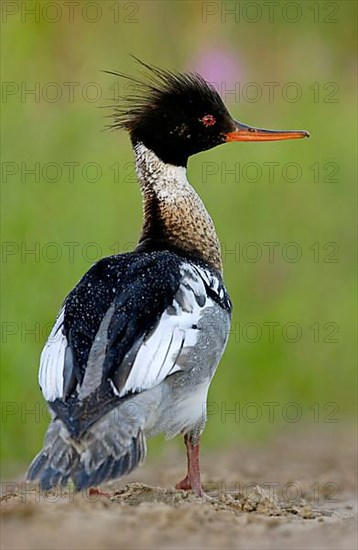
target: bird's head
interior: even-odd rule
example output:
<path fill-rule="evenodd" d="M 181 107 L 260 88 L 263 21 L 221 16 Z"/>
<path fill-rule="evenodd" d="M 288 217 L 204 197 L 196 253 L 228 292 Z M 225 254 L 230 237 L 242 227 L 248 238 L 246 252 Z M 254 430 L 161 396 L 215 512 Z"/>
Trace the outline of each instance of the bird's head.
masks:
<path fill-rule="evenodd" d="M 188 158 L 192 155 L 230 141 L 267 141 L 304 138 L 310 135 L 305 131 L 289 131 L 265 130 L 247 126 L 233 119 L 216 90 L 199 75 L 195 73 L 178 73 L 160 69 L 137 60 L 148 72 L 145 80 L 129 77 L 121 73 L 111 73 L 125 78 L 133 82 L 134 93 L 123 98 L 120 104 L 115 108 L 113 128 L 125 128 L 129 133 L 134 144 L 141 142 L 164 162 L 179 166 L 186 166 Z"/>

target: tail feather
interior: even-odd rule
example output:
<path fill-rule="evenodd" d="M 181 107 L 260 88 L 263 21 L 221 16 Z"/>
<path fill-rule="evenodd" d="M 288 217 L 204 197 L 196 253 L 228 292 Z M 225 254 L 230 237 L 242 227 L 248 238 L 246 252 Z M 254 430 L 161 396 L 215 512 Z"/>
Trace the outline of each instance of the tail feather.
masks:
<path fill-rule="evenodd" d="M 142 431 L 139 431 L 137 438 L 132 438 L 132 441 L 123 454 L 123 448 L 120 454 L 112 448 L 112 454 L 107 456 L 99 455 L 95 461 L 91 455 L 90 465 L 85 456 L 81 455 L 79 467 L 73 474 L 72 478 L 78 491 L 101 483 L 109 480 L 118 478 L 129 473 L 144 459 L 146 451 L 145 439 Z M 84 453 L 91 453 L 89 449 Z"/>
<path fill-rule="evenodd" d="M 43 449 L 40 452 L 35 458 L 29 468 L 26 478 L 30 481 L 38 480 L 42 489 L 47 490 L 57 485 L 66 485 L 71 475 L 71 471 L 80 460 L 75 448 L 68 443 L 68 435 L 67 431 L 59 420 L 51 422 L 46 435 Z"/>
<path fill-rule="evenodd" d="M 146 453 L 146 443 L 144 434 L 137 423 L 122 423 L 109 412 L 98 424 L 92 426 L 80 441 L 75 441 L 70 435 L 63 423 L 58 418 L 51 423 L 47 432 L 43 448 L 30 465 L 27 475 L 28 481 L 39 481 L 40 486 L 43 490 L 47 490 L 58 485 L 66 485 L 71 478 L 77 490 L 82 490 L 119 477 L 129 473 L 144 460 Z"/>

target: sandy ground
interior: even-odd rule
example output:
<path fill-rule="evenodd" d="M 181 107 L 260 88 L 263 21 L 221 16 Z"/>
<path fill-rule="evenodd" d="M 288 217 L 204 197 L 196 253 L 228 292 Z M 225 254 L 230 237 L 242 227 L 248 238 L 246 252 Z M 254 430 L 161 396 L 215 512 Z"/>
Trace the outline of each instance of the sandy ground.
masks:
<path fill-rule="evenodd" d="M 74 494 L 70 491 L 55 491 L 42 495 L 29 485 L 4 483 L 1 507 L 1 549 L 63 549 L 145 549 L 150 548 L 169 549 L 216 548 L 261 549 L 357 549 L 356 433 L 344 431 L 323 436 L 319 433 L 282 437 L 264 445 L 248 446 L 221 452 L 205 450 L 202 459 L 204 487 L 211 499 L 204 500 L 172 488 L 183 472 L 184 454 L 175 449 L 159 460 L 153 460 L 125 479 L 101 489 L 110 491 L 109 496 Z"/>

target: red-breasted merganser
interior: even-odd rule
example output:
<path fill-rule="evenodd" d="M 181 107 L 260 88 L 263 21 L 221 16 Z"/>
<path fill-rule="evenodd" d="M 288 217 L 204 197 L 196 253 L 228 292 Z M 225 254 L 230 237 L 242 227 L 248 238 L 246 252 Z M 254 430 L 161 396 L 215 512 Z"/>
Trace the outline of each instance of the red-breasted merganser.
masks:
<path fill-rule="evenodd" d="M 174 73 L 142 63 L 148 73 L 148 80 L 133 79 L 139 90 L 115 110 L 113 127 L 125 129 L 129 132 L 135 156 L 137 173 L 143 197 L 144 221 L 139 243 L 133 252 L 106 257 L 92 266 L 65 300 L 41 356 L 39 382 L 52 416 L 43 447 L 28 469 L 28 480 L 38 480 L 43 489 L 66 484 L 71 478 L 78 491 L 127 474 L 145 459 L 146 438 L 163 432 L 168 438 L 183 433 L 187 451 L 188 467 L 186 477 L 175 486 L 203 496 L 199 465 L 199 443 L 206 421 L 206 403 L 209 386 L 227 342 L 232 306 L 223 281 L 220 245 L 212 220 L 201 200 L 187 180 L 186 169 L 189 156 L 230 141 L 263 141 L 302 138 L 310 135 L 305 131 L 277 131 L 254 128 L 236 121 L 232 118 L 216 90 L 197 74 Z"/>

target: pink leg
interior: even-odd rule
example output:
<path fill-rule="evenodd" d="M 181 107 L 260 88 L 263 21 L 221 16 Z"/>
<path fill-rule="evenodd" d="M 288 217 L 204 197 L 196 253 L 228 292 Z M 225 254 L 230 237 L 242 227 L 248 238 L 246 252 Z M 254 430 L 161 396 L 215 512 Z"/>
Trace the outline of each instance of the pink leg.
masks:
<path fill-rule="evenodd" d="M 89 496 L 100 496 L 109 497 L 111 493 L 102 491 L 100 488 L 96 487 L 92 487 L 90 488 L 89 489 Z"/>
<path fill-rule="evenodd" d="M 199 452 L 200 442 L 194 445 L 190 440 L 189 436 L 187 434 L 184 436 L 184 440 L 187 450 L 187 473 L 186 477 L 177 483 L 175 487 L 177 489 L 188 491 L 189 490 L 193 490 L 197 496 L 203 497 L 206 494 L 203 491 L 201 484 L 200 471 L 199 456 Z"/>

